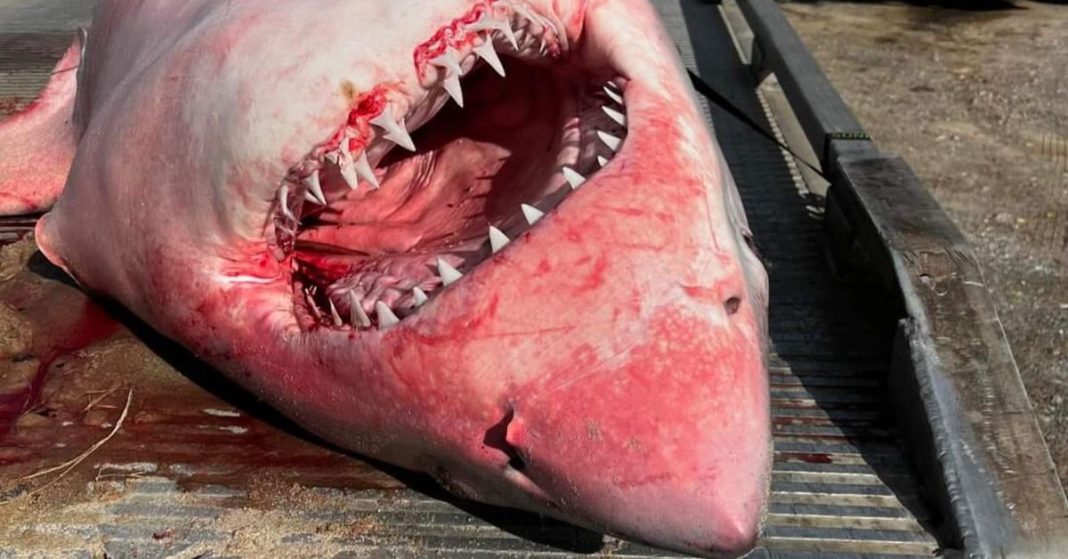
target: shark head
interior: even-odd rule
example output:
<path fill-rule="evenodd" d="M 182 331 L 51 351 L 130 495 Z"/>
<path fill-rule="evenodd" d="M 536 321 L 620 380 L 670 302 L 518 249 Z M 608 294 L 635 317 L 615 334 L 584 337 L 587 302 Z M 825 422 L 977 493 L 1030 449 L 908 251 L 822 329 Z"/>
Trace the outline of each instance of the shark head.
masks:
<path fill-rule="evenodd" d="M 743 552 L 753 545 L 763 517 L 771 462 L 768 388 L 764 358 L 767 287 L 730 175 L 697 110 L 672 44 L 646 0 L 536 0 L 256 1 L 176 0 L 167 2 L 105 2 L 99 6 L 79 68 L 69 127 L 75 149 L 65 189 L 36 232 L 42 251 L 83 285 L 118 301 L 320 436 L 354 451 L 427 473 L 460 496 L 536 511 L 659 546 L 704 554 Z"/>

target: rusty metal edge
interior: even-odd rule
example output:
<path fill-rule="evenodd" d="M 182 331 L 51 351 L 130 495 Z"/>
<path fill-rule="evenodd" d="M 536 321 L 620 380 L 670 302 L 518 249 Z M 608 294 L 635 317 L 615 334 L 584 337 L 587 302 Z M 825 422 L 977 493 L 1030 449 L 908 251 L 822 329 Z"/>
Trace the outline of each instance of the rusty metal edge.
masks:
<path fill-rule="evenodd" d="M 972 247 L 919 179 L 900 158 L 880 154 L 773 0 L 736 0 L 753 35 L 752 72 L 757 83 L 774 72 L 831 182 L 824 227 L 835 262 L 878 278 L 897 301 L 902 315 L 893 349 L 888 399 L 901 419 L 902 435 L 909 441 L 933 500 L 943 513 L 947 538 L 967 557 L 1056 557 L 1068 550 L 1068 504 Z"/>

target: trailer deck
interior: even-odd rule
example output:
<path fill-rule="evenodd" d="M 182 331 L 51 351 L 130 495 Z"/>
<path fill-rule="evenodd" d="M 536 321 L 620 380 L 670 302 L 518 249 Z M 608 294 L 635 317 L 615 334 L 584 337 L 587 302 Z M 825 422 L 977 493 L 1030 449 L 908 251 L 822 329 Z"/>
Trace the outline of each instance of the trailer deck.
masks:
<path fill-rule="evenodd" d="M 0 299 L 9 309 L 0 320 L 34 332 L 4 365 L 9 371 L 0 382 L 0 502 L 0 557 L 502 557 L 676 557 L 534 515 L 458 501 L 421 477 L 362 460 L 314 439 L 121 310 L 87 298 L 33 251 L 28 240 L 7 246 L 0 261 Z M 778 148 L 718 108 L 704 107 L 736 181 L 771 280 L 770 331 L 773 347 L 770 363 L 775 452 L 771 506 L 756 558 L 922 557 L 981 549 L 961 519 L 938 475 L 954 464 L 934 469 L 914 447 L 922 442 L 899 416 L 913 398 L 893 396 L 897 390 L 923 391 L 895 378 L 901 348 L 900 303 L 877 275 L 844 264 L 839 240 L 825 212 L 843 212 L 836 203 L 827 206 L 827 185 Z M 739 6 L 729 1 L 722 6 L 691 0 L 657 0 L 657 5 L 687 64 L 724 95 L 813 162 L 826 164 L 841 145 L 797 142 L 809 132 L 805 111 L 783 112 L 787 94 L 758 72 L 768 52 L 751 50 L 763 59 L 749 60 L 754 34 Z M 81 20 L 69 10 L 57 21 L 44 10 L 0 25 L 0 99 L 33 97 Z M 25 235 L 33 219 L 19 218 L 0 223 L 0 243 Z M 81 462 L 32 479 L 19 479 L 70 459 L 104 441 Z M 1049 511 L 1065 498 L 1057 483 Z"/>

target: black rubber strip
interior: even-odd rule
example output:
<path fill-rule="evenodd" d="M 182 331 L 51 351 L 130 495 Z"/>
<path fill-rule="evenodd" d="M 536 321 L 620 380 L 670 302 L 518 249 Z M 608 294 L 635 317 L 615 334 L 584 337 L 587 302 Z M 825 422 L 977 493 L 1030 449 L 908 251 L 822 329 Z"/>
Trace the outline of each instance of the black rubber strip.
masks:
<path fill-rule="evenodd" d="M 698 75 L 694 71 L 687 69 L 688 74 L 695 90 L 711 102 L 722 108 L 729 114 L 758 133 L 762 136 L 790 154 L 799 162 L 809 168 L 821 177 L 829 181 L 819 168 L 803 159 L 789 147 L 775 137 L 737 107 L 716 91 Z"/>

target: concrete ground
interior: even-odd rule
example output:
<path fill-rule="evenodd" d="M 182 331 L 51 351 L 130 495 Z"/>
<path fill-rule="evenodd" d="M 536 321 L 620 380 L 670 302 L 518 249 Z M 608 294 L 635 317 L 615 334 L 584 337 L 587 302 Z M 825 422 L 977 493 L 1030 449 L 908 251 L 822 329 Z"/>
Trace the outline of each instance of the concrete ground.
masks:
<path fill-rule="evenodd" d="M 1068 477 L 1068 185 L 1068 6 L 1020 1 L 997 9 L 963 10 L 898 3 L 784 3 L 782 8 L 831 79 L 883 151 L 897 152 L 909 163 L 975 245 L 1023 377 L 1063 481 Z"/>

